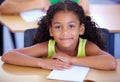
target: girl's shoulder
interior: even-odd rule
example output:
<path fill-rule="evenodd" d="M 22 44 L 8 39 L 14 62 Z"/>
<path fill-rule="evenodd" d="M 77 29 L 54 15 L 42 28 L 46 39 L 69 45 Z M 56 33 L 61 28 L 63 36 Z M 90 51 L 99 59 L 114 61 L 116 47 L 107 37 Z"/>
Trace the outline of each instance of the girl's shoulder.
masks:
<path fill-rule="evenodd" d="M 43 51 L 48 49 L 48 41 L 44 41 L 46 42 L 38 43 L 32 46 L 32 48 L 38 50 L 39 51 Z"/>
<path fill-rule="evenodd" d="M 38 43 L 33 46 L 42 47 L 43 47 L 48 45 L 48 41 L 43 42 L 39 43 Z"/>
<path fill-rule="evenodd" d="M 96 45 L 96 44 L 92 42 L 87 40 L 86 45 L 86 49 L 85 47 L 86 53 L 86 55 L 95 55 L 100 51 L 102 50 Z"/>
<path fill-rule="evenodd" d="M 43 56 L 47 56 L 48 50 L 48 41 L 45 42 L 39 43 L 38 43 L 24 49 L 25 51 L 29 51 L 28 54 L 32 54 L 34 56 L 38 57 Z"/>

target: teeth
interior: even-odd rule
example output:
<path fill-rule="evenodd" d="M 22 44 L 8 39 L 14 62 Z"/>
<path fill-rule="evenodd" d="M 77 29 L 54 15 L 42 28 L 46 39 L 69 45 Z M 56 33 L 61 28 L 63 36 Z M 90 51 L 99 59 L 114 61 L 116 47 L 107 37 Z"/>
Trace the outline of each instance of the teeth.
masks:
<path fill-rule="evenodd" d="M 62 38 L 64 39 L 60 39 L 63 40 L 68 40 L 72 38 Z"/>

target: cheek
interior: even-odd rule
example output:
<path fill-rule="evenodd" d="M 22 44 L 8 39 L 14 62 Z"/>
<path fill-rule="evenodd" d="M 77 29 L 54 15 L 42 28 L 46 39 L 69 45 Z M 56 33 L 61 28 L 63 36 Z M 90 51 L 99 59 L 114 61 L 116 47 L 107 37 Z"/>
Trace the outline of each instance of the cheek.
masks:
<path fill-rule="evenodd" d="M 73 36 L 75 37 L 73 38 L 77 40 L 79 37 L 80 33 L 79 32 L 75 32 Z"/>
<path fill-rule="evenodd" d="M 59 32 L 53 32 L 53 38 L 57 38 L 61 35 L 60 34 Z"/>
<path fill-rule="evenodd" d="M 77 29 L 71 33 L 74 34 L 72 35 L 79 36 L 80 32 L 80 31 L 81 30 Z"/>

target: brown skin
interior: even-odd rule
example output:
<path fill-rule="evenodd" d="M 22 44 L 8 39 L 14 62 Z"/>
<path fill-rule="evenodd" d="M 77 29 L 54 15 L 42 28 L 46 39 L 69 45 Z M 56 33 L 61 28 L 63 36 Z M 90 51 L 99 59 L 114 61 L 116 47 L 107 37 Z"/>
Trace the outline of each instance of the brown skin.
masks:
<path fill-rule="evenodd" d="M 49 1 L 50 0 L 6 0 L 1 4 L 0 9 L 1 13 L 12 14 L 17 14 L 21 12 L 27 11 L 35 9 L 45 10 L 46 11 L 49 7 L 51 5 Z"/>
<path fill-rule="evenodd" d="M 49 1 L 50 0 L 6 0 L 0 5 L 0 9 L 1 13 L 12 14 L 17 14 L 21 12 L 27 11 L 35 9 L 45 10 L 46 11 L 49 7 L 51 5 Z M 82 6 L 85 11 L 86 14 L 89 14 L 89 4 L 87 0 L 81 0 L 77 3 Z"/>
<path fill-rule="evenodd" d="M 37 44 L 35 45 L 30 47 L 19 49 L 9 51 L 5 53 L 4 54 L 2 57 L 2 61 L 6 62 L 4 63 L 8 63 L 10 64 L 23 66 L 36 67 L 47 69 L 59 69 L 57 70 L 67 69 L 71 67 L 71 65 L 68 65 L 70 64 L 64 62 L 57 59 L 47 58 L 39 58 L 42 56 L 47 56 L 47 48 L 48 42 L 43 42 L 45 43 Z"/>
<path fill-rule="evenodd" d="M 72 64 L 86 66 L 97 69 L 106 70 L 112 70 L 116 69 L 117 65 L 117 63 L 114 57 L 113 57 L 108 53 L 104 51 L 101 50 L 98 46 L 93 43 L 89 41 L 87 41 L 85 50 L 86 52 L 86 56 L 84 57 L 76 57 L 77 52 L 78 42 L 79 35 L 82 35 L 83 34 L 85 30 L 84 28 L 84 24 L 80 24 L 80 23 L 77 17 L 73 12 L 67 11 L 60 11 L 60 12 L 55 14 L 52 20 L 52 26 L 48 27 L 50 28 L 50 34 L 54 39 L 56 42 L 55 49 L 56 53 L 53 56 L 53 58 L 41 58 L 42 56 L 47 57 L 48 51 L 48 42 L 45 42 L 33 45 L 34 46 L 18 49 L 12 50 L 7 52 L 3 54 L 2 59 L 5 62 L 11 64 L 23 66 L 38 67 L 46 69 L 59 69 L 57 70 L 67 69 L 71 68 Z"/>
<path fill-rule="evenodd" d="M 84 11 L 86 14 L 86 15 L 90 15 L 89 7 L 89 3 L 88 0 L 81 0 L 77 3 L 83 7 Z"/>

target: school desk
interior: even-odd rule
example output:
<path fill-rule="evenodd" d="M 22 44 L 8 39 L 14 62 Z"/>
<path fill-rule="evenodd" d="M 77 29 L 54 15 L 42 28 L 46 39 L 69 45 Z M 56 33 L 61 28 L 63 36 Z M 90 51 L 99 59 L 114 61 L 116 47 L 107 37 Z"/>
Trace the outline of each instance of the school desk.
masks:
<path fill-rule="evenodd" d="M 100 4 L 102 5 L 90 5 L 90 12 L 91 12 L 90 14 L 92 17 L 94 21 L 96 21 L 101 28 L 106 28 L 111 32 L 110 35 L 110 49 L 111 47 L 110 53 L 114 55 L 115 56 L 120 55 L 115 53 L 119 53 L 119 46 L 117 42 L 118 42 L 120 34 L 120 22 L 119 24 L 120 18 L 120 7 L 119 3 L 118 5 L 108 5 L 104 4 L 106 5 Z"/>
<path fill-rule="evenodd" d="M 30 22 L 25 22 L 18 14 L 14 15 L 6 14 L 1 14 L 0 17 L 0 22 L 9 29 L 10 35 L 12 39 L 14 49 L 15 47 L 16 49 L 16 42 L 15 33 L 18 32 L 23 32 L 28 29 L 34 28 L 38 28 L 36 27 L 38 26 L 36 22 L 32 22 L 28 23 Z M 2 47 L 3 49 L 2 43 L 0 43 Z"/>
<path fill-rule="evenodd" d="M 1 23 L 7 27 L 10 31 L 14 33 L 17 32 L 23 32 L 27 29 L 36 28 L 38 26 L 37 23 L 38 22 L 27 22 L 22 19 L 19 14 L 14 15 L 10 14 L 1 14 L 0 21 Z"/>
<path fill-rule="evenodd" d="M 38 68 L 25 67 L 12 65 L 11 65 L 3 63 L 0 59 L 0 82 L 69 82 L 67 81 L 53 80 L 49 80 L 45 78 L 49 75 L 49 73 L 52 71 Z M 106 71 L 91 69 L 90 70 L 87 75 L 85 79 L 86 80 L 91 80 L 95 82 L 120 82 L 120 59 L 118 59 L 117 62 L 118 62 L 118 66 L 116 70 L 114 71 Z M 86 81 L 84 82 L 88 82 L 90 81 Z"/>
<path fill-rule="evenodd" d="M 111 32 L 113 33 L 120 32 L 120 22 L 119 24 L 120 18 L 120 5 L 119 4 L 117 5 L 108 5 L 104 4 L 106 5 L 100 4 L 102 5 L 90 5 L 90 15 L 94 21 L 98 23 L 98 25 L 102 28 L 106 28 Z"/>
<path fill-rule="evenodd" d="M 119 24 L 120 18 L 120 5 L 105 5 L 101 4 L 103 5 L 99 4 L 100 5 L 91 4 L 90 7 L 90 16 L 92 16 L 93 20 L 95 20 L 101 28 L 106 28 L 111 32 L 120 32 L 120 22 Z M 0 21 L 3 25 L 7 26 L 10 30 L 10 31 L 15 32 L 22 32 L 26 30 L 26 29 L 35 28 L 38 26 L 37 23 L 38 22 L 32 22 L 30 23 L 25 21 L 21 18 L 19 14 L 16 15 L 2 14 L 0 16 Z"/>

